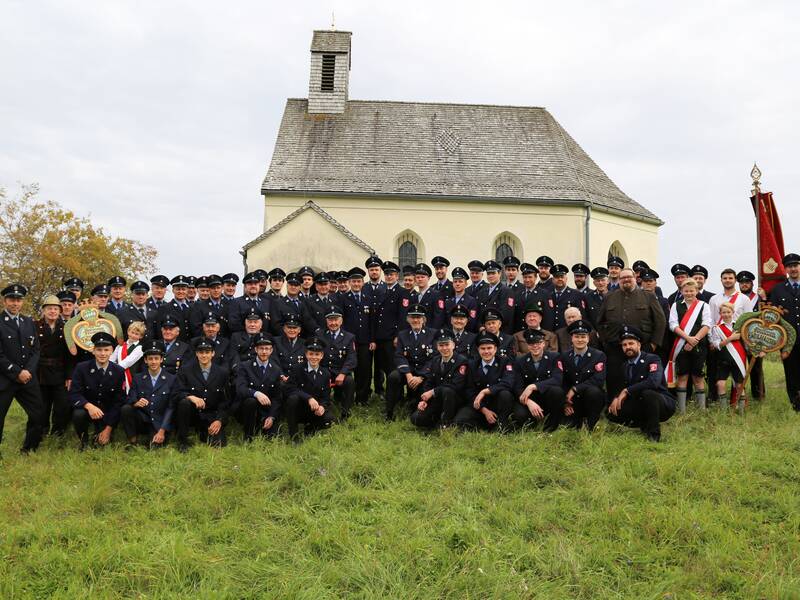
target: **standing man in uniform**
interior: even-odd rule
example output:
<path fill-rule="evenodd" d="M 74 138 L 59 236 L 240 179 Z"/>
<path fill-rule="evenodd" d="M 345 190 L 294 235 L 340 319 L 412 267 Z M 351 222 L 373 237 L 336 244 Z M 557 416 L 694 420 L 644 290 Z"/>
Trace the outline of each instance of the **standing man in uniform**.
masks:
<path fill-rule="evenodd" d="M 445 300 L 444 309 L 445 315 L 451 315 L 454 307 L 459 305 L 465 308 L 468 312 L 469 320 L 466 329 L 472 332 L 478 332 L 478 304 L 476 299 L 466 293 L 466 283 L 468 280 L 468 274 L 462 267 L 456 267 L 451 272 L 454 296 Z"/>
<path fill-rule="evenodd" d="M 577 263 L 571 268 L 575 285 L 575 290 L 583 294 L 588 294 L 592 291 L 588 284 L 587 278 L 590 273 L 588 266 L 582 263 Z"/>
<path fill-rule="evenodd" d="M 41 442 L 44 410 L 37 374 L 40 357 L 40 346 L 35 323 L 31 318 L 20 314 L 24 297 L 28 294 L 27 288 L 20 284 L 12 284 L 2 290 L 4 309 L 0 322 L 0 441 L 1 443 L 5 418 L 14 397 L 27 414 L 26 433 L 21 450 L 22 454 L 35 451 Z"/>
<path fill-rule="evenodd" d="M 737 273 L 737 279 L 740 293 L 744 295 L 748 302 L 748 306 L 745 312 L 752 312 L 760 310 L 760 299 L 757 293 L 753 289 L 755 277 L 751 272 L 744 270 Z M 751 390 L 751 398 L 754 400 L 760 400 L 765 397 L 765 393 L 763 371 L 763 358 L 757 357 L 750 374 Z"/>
<path fill-rule="evenodd" d="M 523 284 L 518 278 L 520 266 L 520 260 L 512 255 L 504 258 L 502 262 L 504 269 L 506 280 L 505 285 L 515 294 L 519 291 Z"/>
<path fill-rule="evenodd" d="M 493 309 L 501 315 L 504 332 L 510 335 L 513 333 L 513 320 L 515 312 L 515 299 L 513 294 L 501 281 L 501 269 L 500 264 L 493 260 L 485 262 L 485 269 L 488 283 L 479 293 L 477 297 L 480 318 L 487 309 Z"/>
<path fill-rule="evenodd" d="M 373 337 L 376 344 L 376 372 L 374 378 L 374 388 L 376 394 L 383 395 L 383 382 L 395 368 L 394 361 L 394 340 L 404 320 L 411 301 L 411 294 L 398 283 L 400 268 L 395 262 L 387 261 L 382 264 L 385 280 L 385 289 L 377 295 L 372 298 L 373 314 L 372 325 L 374 329 Z"/>
<path fill-rule="evenodd" d="M 787 273 L 787 279 L 773 287 L 768 297 L 770 303 L 780 307 L 784 310 L 783 318 L 793 326 L 800 337 L 800 254 L 790 253 L 785 256 L 782 261 Z M 783 361 L 787 394 L 794 410 L 800 413 L 800 340 L 795 344 L 790 353 L 782 352 L 781 357 Z M 760 293 L 764 291 L 760 289 Z"/>
<path fill-rule="evenodd" d="M 619 256 L 610 256 L 607 261 L 607 268 L 609 272 L 609 282 L 608 287 L 609 291 L 614 291 L 620 287 L 620 283 L 619 279 L 621 270 L 626 266 L 624 262 Z"/>
<path fill-rule="evenodd" d="M 551 270 L 552 288 L 546 296 L 546 302 L 543 306 L 544 310 L 542 328 L 551 331 L 555 331 L 566 325 L 564 321 L 564 311 L 570 307 L 577 307 L 584 316 L 586 306 L 584 295 L 567 286 L 567 276 L 569 271 L 565 264 L 555 264 Z"/>
<path fill-rule="evenodd" d="M 368 404 L 373 376 L 373 358 L 376 345 L 374 337 L 373 314 L 373 304 L 364 289 L 364 270 L 358 267 L 353 267 L 348 273 L 351 289 L 343 298 L 343 329 L 353 335 L 356 346 L 355 389 L 355 402 L 362 405 Z"/>
<path fill-rule="evenodd" d="M 259 280 L 258 276 L 254 271 L 246 274 L 243 280 L 244 286 L 244 294 L 226 303 L 229 329 L 231 333 L 244 330 L 244 324 L 245 316 L 254 309 L 262 316 L 262 331 L 266 332 L 270 331 L 271 322 L 271 317 L 270 300 L 259 293 Z"/>
<path fill-rule="evenodd" d="M 147 302 L 148 310 L 156 311 L 162 306 L 166 304 L 165 298 L 167 286 L 169 285 L 170 281 L 165 275 L 160 274 L 150 278 L 151 292 L 151 296 Z"/>
<path fill-rule="evenodd" d="M 551 276 L 551 269 L 555 264 L 553 259 L 548 256 L 544 255 L 539 257 L 538 257 L 535 263 L 538 270 L 539 281 L 536 285 L 537 289 L 547 289 L 552 287 L 553 282 Z"/>
<path fill-rule="evenodd" d="M 120 314 L 126 309 L 127 305 L 125 301 L 125 294 L 127 282 L 124 277 L 117 275 L 110 278 L 107 283 L 110 290 L 110 300 L 106 306 L 106 312 L 113 314 L 119 318 Z"/>
<path fill-rule="evenodd" d="M 598 315 L 603 302 L 608 292 L 608 270 L 604 267 L 596 267 L 590 272 L 595 288 L 586 294 L 586 316 L 594 328 L 596 327 Z"/>
<path fill-rule="evenodd" d="M 442 256 L 437 256 L 432 259 L 431 264 L 433 265 L 436 278 L 436 282 L 430 287 L 436 292 L 445 300 L 452 297 L 454 293 L 452 282 L 447 277 L 447 270 L 450 265 L 450 261 Z"/>
<path fill-rule="evenodd" d="M 473 260 L 468 263 L 468 267 L 470 274 L 470 284 L 466 289 L 466 293 L 472 297 L 476 297 L 481 289 L 487 285 L 485 280 L 483 279 L 484 275 L 484 263 L 478 260 Z"/>
<path fill-rule="evenodd" d="M 536 304 L 543 305 L 546 301 L 545 297 L 547 293 L 546 288 L 538 289 L 536 285 L 538 270 L 535 266 L 528 263 L 521 263 L 520 270 L 522 274 L 522 286 L 516 291 L 515 304 L 515 312 L 513 328 L 513 332 L 516 333 L 525 329 L 525 311 L 529 304 Z"/>

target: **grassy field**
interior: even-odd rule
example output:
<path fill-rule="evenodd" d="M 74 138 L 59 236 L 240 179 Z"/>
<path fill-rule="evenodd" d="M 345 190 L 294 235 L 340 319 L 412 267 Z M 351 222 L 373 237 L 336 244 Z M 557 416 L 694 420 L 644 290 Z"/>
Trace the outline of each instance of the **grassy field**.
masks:
<path fill-rule="evenodd" d="M 10 415 L 0 468 L 0 597 L 196 598 L 800 598 L 800 417 L 789 409 L 778 364 L 768 364 L 769 398 L 742 417 L 711 412 L 670 419 L 660 445 L 651 444 L 635 433 L 604 424 L 593 434 L 565 431 L 506 435 L 468 434 L 420 435 L 406 422 L 383 425 L 375 408 L 361 410 L 351 422 L 296 446 L 281 441 L 243 446 L 237 439 L 223 451 L 196 446 L 185 456 L 173 450 L 125 453 L 121 446 L 78 454 L 72 437 L 66 446 L 50 439 L 34 457 L 17 456 L 24 419 L 16 404 Z"/>

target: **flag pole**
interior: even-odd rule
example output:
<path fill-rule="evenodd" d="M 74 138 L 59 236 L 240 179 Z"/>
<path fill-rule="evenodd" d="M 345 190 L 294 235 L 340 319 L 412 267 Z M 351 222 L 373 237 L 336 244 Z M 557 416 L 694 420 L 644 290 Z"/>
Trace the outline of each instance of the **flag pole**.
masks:
<path fill-rule="evenodd" d="M 760 220 L 760 178 L 762 174 L 755 161 L 750 174 L 753 184 L 752 192 L 756 202 L 753 205 L 756 221 L 757 245 L 757 262 L 756 266 L 758 275 L 758 288 L 762 288 L 763 284 L 761 274 L 762 269 L 761 260 L 761 243 Z"/>

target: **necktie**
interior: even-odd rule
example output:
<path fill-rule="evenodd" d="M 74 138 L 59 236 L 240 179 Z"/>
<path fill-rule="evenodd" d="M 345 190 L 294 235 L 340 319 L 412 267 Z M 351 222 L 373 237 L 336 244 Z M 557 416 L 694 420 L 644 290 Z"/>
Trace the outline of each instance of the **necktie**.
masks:
<path fill-rule="evenodd" d="M 483 368 L 484 375 L 488 375 L 489 367 L 490 366 L 485 364 L 484 363 Z"/>
<path fill-rule="evenodd" d="M 800 283 L 796 282 L 794 282 L 793 285 L 794 290 L 797 291 L 799 288 L 800 290 Z"/>
<path fill-rule="evenodd" d="M 208 379 L 209 374 L 208 371 L 202 371 L 202 373 L 204 381 L 207 381 Z"/>
<path fill-rule="evenodd" d="M 627 365 L 627 381 L 630 383 L 632 381 L 633 377 L 634 363 L 629 362 Z"/>
<path fill-rule="evenodd" d="M 580 361 L 581 357 L 580 355 L 576 354 L 574 357 L 574 363 L 576 367 L 577 367 Z"/>
<path fill-rule="evenodd" d="M 360 294 L 356 294 L 356 303 L 360 305 L 361 303 L 361 298 Z"/>
<path fill-rule="evenodd" d="M 18 316 L 15 316 L 14 319 L 15 326 L 18 328 L 20 327 L 19 318 Z"/>
<path fill-rule="evenodd" d="M 261 374 L 262 378 L 264 378 L 266 374 L 266 365 L 261 365 Z"/>

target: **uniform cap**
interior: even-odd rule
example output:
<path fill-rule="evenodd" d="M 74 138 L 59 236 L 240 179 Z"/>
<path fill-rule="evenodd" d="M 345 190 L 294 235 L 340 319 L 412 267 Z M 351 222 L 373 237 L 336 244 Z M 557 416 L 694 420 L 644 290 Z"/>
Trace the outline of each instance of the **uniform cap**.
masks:
<path fill-rule="evenodd" d="M 432 275 L 432 270 L 427 264 L 423 263 L 418 263 L 415 267 L 415 274 L 426 275 L 429 277 Z"/>
<path fill-rule="evenodd" d="M 273 346 L 273 341 L 272 337 L 266 334 L 260 333 L 253 342 L 253 346 L 266 345 Z"/>
<path fill-rule="evenodd" d="M 454 341 L 454 335 L 450 330 L 446 329 L 441 329 L 438 333 L 435 339 L 435 343 L 438 344 L 446 343 Z"/>
<path fill-rule="evenodd" d="M 318 337 L 313 337 L 307 341 L 305 345 L 307 351 L 324 351 L 326 347 L 326 344 L 324 340 Z"/>
<path fill-rule="evenodd" d="M 469 275 L 466 270 L 460 267 L 456 267 L 452 270 L 451 275 L 452 279 L 462 279 L 466 280 L 469 279 Z"/>
<path fill-rule="evenodd" d="M 171 279 L 170 283 L 172 287 L 178 287 L 183 286 L 188 287 L 189 283 L 188 277 L 184 275 L 177 275 Z"/>
<path fill-rule="evenodd" d="M 222 276 L 222 282 L 225 283 L 230 283 L 237 284 L 239 281 L 239 277 L 237 274 L 233 273 L 227 273 Z"/>
<path fill-rule="evenodd" d="M 393 272 L 399 272 L 400 268 L 397 264 L 391 261 L 386 261 L 382 263 L 381 267 L 384 273 Z"/>
<path fill-rule="evenodd" d="M 546 266 L 552 268 L 555 264 L 553 259 L 548 256 L 544 255 L 536 259 L 535 263 L 537 267 Z"/>
<path fill-rule="evenodd" d="M 328 274 L 328 273 L 323 271 L 314 276 L 314 282 L 317 283 L 328 283 L 330 282 L 330 278 Z"/>
<path fill-rule="evenodd" d="M 201 337 L 194 341 L 194 351 L 207 350 L 214 350 L 214 343 L 206 337 Z"/>
<path fill-rule="evenodd" d="M 253 272 L 248 272 L 250 273 L 246 273 L 243 279 L 243 283 L 245 284 L 252 283 L 257 283 L 261 280 L 260 279 L 257 273 Z"/>
<path fill-rule="evenodd" d="M 149 355 L 164 355 L 166 351 L 163 341 L 157 340 L 146 340 L 142 345 L 143 354 L 146 356 Z"/>
<path fill-rule="evenodd" d="M 350 269 L 347 273 L 348 278 L 362 278 L 367 274 L 364 270 L 357 266 Z"/>
<path fill-rule="evenodd" d="M 67 279 L 63 281 L 64 288 L 69 289 L 78 289 L 82 290 L 85 286 L 84 282 L 79 278 L 73 277 Z"/>
<path fill-rule="evenodd" d="M 496 260 L 490 260 L 484 263 L 484 270 L 487 272 L 497 272 L 501 271 L 501 266 Z"/>
<path fill-rule="evenodd" d="M 162 274 L 154 276 L 150 278 L 150 283 L 153 284 L 159 285 L 163 287 L 167 287 L 170 282 L 169 278 Z"/>
<path fill-rule="evenodd" d="M 212 287 L 218 285 L 222 285 L 224 281 L 222 277 L 217 274 L 211 274 L 207 276 L 207 281 L 208 287 Z"/>
<path fill-rule="evenodd" d="M 646 270 L 650 268 L 648 264 L 643 260 L 636 260 L 632 265 L 632 267 L 631 267 L 634 272 L 638 272 L 644 270 Z"/>
<path fill-rule="evenodd" d="M 784 256 L 782 262 L 784 266 L 788 266 L 796 264 L 800 264 L 800 255 L 793 253 L 789 253 Z"/>
<path fill-rule="evenodd" d="M 531 344 L 539 341 L 543 341 L 546 337 L 543 330 L 537 329 L 526 329 L 523 334 L 525 341 L 529 344 Z"/>
<path fill-rule="evenodd" d="M 450 266 L 450 261 L 442 256 L 436 256 L 431 260 L 431 264 L 435 267 L 441 266 L 448 267 Z"/>
<path fill-rule="evenodd" d="M 512 255 L 505 257 L 502 262 L 504 267 L 514 267 L 519 268 L 520 264 L 520 260 L 516 257 Z"/>
<path fill-rule="evenodd" d="M 450 309 L 450 316 L 461 317 L 469 317 L 469 312 L 465 306 L 460 304 L 457 304 Z"/>
<path fill-rule="evenodd" d="M 654 270 L 649 268 L 645 268 L 645 269 L 641 271 L 641 275 L 640 276 L 642 280 L 656 280 L 659 278 L 659 274 Z"/>
<path fill-rule="evenodd" d="M 100 284 L 96 286 L 91 290 L 91 296 L 101 296 L 103 295 L 108 296 L 110 292 L 108 286 L 104 284 Z"/>
<path fill-rule="evenodd" d="M 115 286 L 123 286 L 127 285 L 126 279 L 121 276 L 117 275 L 110 278 L 107 283 L 108 287 Z"/>
<path fill-rule="evenodd" d="M 755 276 L 749 271 L 744 270 L 739 272 L 736 276 L 737 282 L 751 282 L 755 281 Z"/>
<path fill-rule="evenodd" d="M 145 282 L 141 280 L 138 280 L 133 282 L 130 286 L 130 290 L 133 292 L 149 292 L 150 286 Z"/>
<path fill-rule="evenodd" d="M 106 332 L 102 331 L 94 334 L 91 338 L 92 344 L 96 347 L 103 347 L 112 346 L 112 347 L 116 345 L 116 339 L 110 334 Z"/>
<path fill-rule="evenodd" d="M 533 265 L 529 263 L 525 262 L 520 265 L 520 270 L 523 275 L 527 274 L 536 273 L 537 273 L 537 268 Z"/>
<path fill-rule="evenodd" d="M 616 266 L 620 268 L 624 268 L 625 264 L 623 260 L 618 256 L 610 256 L 607 261 L 607 267 Z"/>
<path fill-rule="evenodd" d="M 426 312 L 424 306 L 420 304 L 413 304 L 410 308 L 407 313 L 408 316 L 426 316 Z"/>
<path fill-rule="evenodd" d="M 551 269 L 551 274 L 555 276 L 560 275 L 565 275 L 569 273 L 569 270 L 567 266 L 559 263 L 552 266 Z"/>
<path fill-rule="evenodd" d="M 708 270 L 704 267 L 703 266 L 698 264 L 698 265 L 693 266 L 690 273 L 692 276 L 697 274 L 701 274 L 702 275 L 706 278 L 708 278 Z"/>
<path fill-rule="evenodd" d="M 490 308 L 490 309 L 485 310 L 482 316 L 482 322 L 485 323 L 490 320 L 500 320 L 502 323 L 503 319 L 499 311 Z"/>
<path fill-rule="evenodd" d="M 325 318 L 336 318 L 342 316 L 342 312 L 340 308 L 336 305 L 332 304 L 325 314 Z"/>
<path fill-rule="evenodd" d="M 468 263 L 468 269 L 473 272 L 483 272 L 485 269 L 484 263 L 478 260 L 473 260 Z"/>
<path fill-rule="evenodd" d="M 592 328 L 591 324 L 587 321 L 581 320 L 577 320 L 570 324 L 567 328 L 569 334 L 583 333 L 587 334 L 592 332 Z"/>
<path fill-rule="evenodd" d="M 670 271 L 673 276 L 675 276 L 683 274 L 687 275 L 690 273 L 690 269 L 687 265 L 680 263 L 676 263 L 671 267 Z"/>
<path fill-rule="evenodd" d="M 627 325 L 623 325 L 620 336 L 620 340 L 629 339 L 634 339 L 641 342 L 642 340 L 642 332 L 637 328 L 633 326 Z"/>
<path fill-rule="evenodd" d="M 482 345 L 491 344 L 495 346 L 499 346 L 499 340 L 497 336 L 491 333 L 487 332 L 482 332 L 477 338 L 475 342 L 476 348 Z"/>
<path fill-rule="evenodd" d="M 63 290 L 56 293 L 56 297 L 61 301 L 65 301 L 75 303 L 77 300 L 74 293 L 68 290 Z"/>
<path fill-rule="evenodd" d="M 278 267 L 277 267 L 268 272 L 268 276 L 270 280 L 285 279 L 286 275 L 285 271 Z"/>
<path fill-rule="evenodd" d="M 587 265 L 581 263 L 577 263 L 573 265 L 571 270 L 573 274 L 588 275 L 590 274 L 590 270 Z"/>
<path fill-rule="evenodd" d="M 287 284 L 292 285 L 299 285 L 301 284 L 301 280 L 297 272 L 291 272 L 287 274 L 286 279 Z"/>
<path fill-rule="evenodd" d="M 608 277 L 609 273 L 608 269 L 604 267 L 596 267 L 590 271 L 591 277 L 594 279 L 599 279 Z"/>
<path fill-rule="evenodd" d="M 3 289 L 1 293 L 3 297 L 18 298 L 23 298 L 28 294 L 28 289 L 24 285 L 16 283 L 17 284 L 12 284 Z"/>
<path fill-rule="evenodd" d="M 366 260 L 364 264 L 365 268 L 378 267 L 383 268 L 386 263 L 382 262 L 380 258 L 374 255 L 370 255 Z"/>

